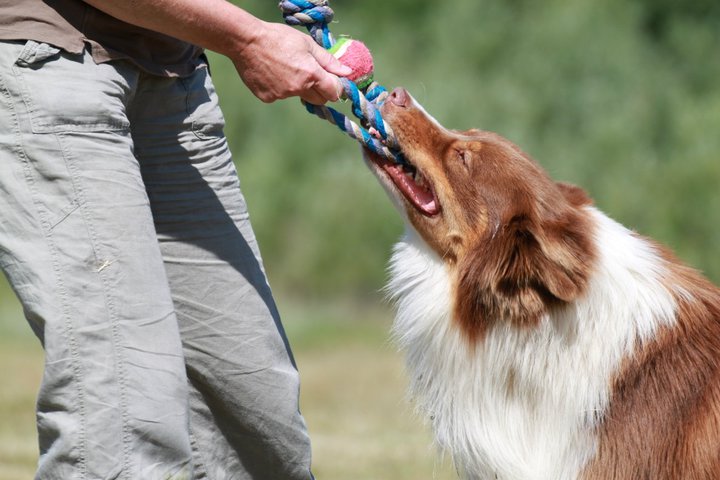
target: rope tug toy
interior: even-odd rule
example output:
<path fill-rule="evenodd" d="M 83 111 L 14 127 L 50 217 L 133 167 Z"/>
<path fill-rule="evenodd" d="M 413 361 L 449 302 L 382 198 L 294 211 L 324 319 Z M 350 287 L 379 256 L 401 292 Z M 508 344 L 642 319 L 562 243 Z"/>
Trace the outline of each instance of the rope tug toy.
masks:
<path fill-rule="evenodd" d="M 341 113 L 329 107 L 302 102 L 309 112 L 334 124 L 349 136 L 377 154 L 401 164 L 405 164 L 390 126 L 385 123 L 380 113 L 379 108 L 388 96 L 387 90 L 373 80 L 373 61 L 370 52 L 362 42 L 344 38 L 336 42 L 328 27 L 335 13 L 328 5 L 328 0 L 282 0 L 279 5 L 287 24 L 293 26 L 304 25 L 316 42 L 354 71 L 346 78 L 340 78 L 344 92 L 344 96 L 351 101 L 353 114 L 360 120 L 360 126 Z M 375 130 L 383 140 L 376 139 L 369 131 Z"/>

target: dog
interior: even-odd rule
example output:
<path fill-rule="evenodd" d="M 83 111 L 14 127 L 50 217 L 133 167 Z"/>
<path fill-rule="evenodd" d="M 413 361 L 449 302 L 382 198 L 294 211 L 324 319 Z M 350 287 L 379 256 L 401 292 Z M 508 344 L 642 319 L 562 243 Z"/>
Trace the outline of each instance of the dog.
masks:
<path fill-rule="evenodd" d="M 460 477 L 467 479 L 634 479 L 720 479 L 720 290 L 692 269 L 683 265 L 664 247 L 629 230 L 604 215 L 580 188 L 551 180 L 541 167 L 510 141 L 494 133 L 477 130 L 455 131 L 440 126 L 404 89 L 395 89 L 381 107 L 381 115 L 393 130 L 407 165 L 398 164 L 365 150 L 365 160 L 407 222 L 406 234 L 393 250 L 387 288 L 397 308 L 392 334 L 405 354 L 412 395 L 422 415 L 429 419 L 437 444 L 450 454 Z"/>

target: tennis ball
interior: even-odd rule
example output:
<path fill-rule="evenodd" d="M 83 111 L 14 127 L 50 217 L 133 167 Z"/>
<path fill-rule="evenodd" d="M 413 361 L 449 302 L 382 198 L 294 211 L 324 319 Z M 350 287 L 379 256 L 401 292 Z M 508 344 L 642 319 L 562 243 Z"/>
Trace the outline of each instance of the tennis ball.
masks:
<path fill-rule="evenodd" d="M 351 68 L 353 71 L 347 78 L 355 82 L 359 89 L 364 89 L 373 81 L 374 67 L 371 53 L 364 43 L 347 38 L 340 38 L 328 51 L 343 64 Z"/>

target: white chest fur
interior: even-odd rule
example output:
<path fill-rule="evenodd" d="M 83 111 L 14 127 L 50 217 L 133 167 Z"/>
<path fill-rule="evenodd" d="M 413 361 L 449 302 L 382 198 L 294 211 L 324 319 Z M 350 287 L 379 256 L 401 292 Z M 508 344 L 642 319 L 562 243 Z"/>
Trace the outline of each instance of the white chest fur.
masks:
<path fill-rule="evenodd" d="M 583 467 L 596 452 L 595 428 L 609 402 L 611 382 L 621 361 L 634 351 L 640 343 L 653 337 L 659 326 L 673 322 L 675 306 L 672 297 L 659 281 L 665 273 L 661 260 L 652 246 L 591 207 L 589 211 L 595 221 L 599 260 L 586 295 L 562 310 L 546 316 L 537 328 L 521 330 L 508 325 L 494 326 L 474 350 L 470 349 L 452 320 L 453 289 L 450 270 L 412 230 L 396 247 L 391 262 L 391 276 L 387 289 L 398 305 L 394 333 L 398 344 L 406 354 L 412 394 L 422 414 L 430 419 L 438 444 L 451 454 L 461 474 L 469 479 L 537 479 L 560 480 L 577 478 Z"/>

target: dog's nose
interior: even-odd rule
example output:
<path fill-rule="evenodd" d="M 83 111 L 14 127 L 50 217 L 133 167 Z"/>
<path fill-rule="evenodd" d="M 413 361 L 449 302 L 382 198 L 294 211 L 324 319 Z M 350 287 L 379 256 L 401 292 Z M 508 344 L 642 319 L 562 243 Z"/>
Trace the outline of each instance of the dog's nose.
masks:
<path fill-rule="evenodd" d="M 390 94 L 388 98 L 389 101 L 398 106 L 404 108 L 410 106 L 410 96 L 406 90 L 402 87 L 398 87 L 393 90 Z"/>

